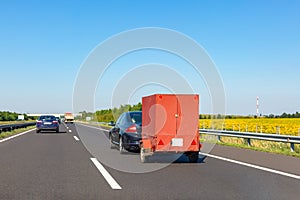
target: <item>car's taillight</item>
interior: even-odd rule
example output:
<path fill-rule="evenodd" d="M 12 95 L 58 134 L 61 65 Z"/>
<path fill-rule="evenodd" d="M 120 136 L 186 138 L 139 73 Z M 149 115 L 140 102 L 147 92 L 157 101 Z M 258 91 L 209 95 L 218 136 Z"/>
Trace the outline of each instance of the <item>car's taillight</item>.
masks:
<path fill-rule="evenodd" d="M 39 120 L 38 122 L 37 120 L 37 124 L 42 124 L 42 121 Z"/>
<path fill-rule="evenodd" d="M 52 121 L 53 124 L 58 124 L 58 121 Z"/>
<path fill-rule="evenodd" d="M 129 133 L 136 133 L 137 131 L 136 125 L 132 125 L 126 129 L 126 132 Z"/>

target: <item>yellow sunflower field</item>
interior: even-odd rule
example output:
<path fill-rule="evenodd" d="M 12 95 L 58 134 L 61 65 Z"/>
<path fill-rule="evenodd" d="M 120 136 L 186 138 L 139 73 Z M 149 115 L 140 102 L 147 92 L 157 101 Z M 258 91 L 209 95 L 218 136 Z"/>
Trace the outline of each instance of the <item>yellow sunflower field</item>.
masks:
<path fill-rule="evenodd" d="M 213 129 L 235 131 L 247 132 L 268 133 L 276 134 L 289 135 L 300 136 L 300 118 L 243 118 L 239 119 L 199 119 L 199 129 Z"/>

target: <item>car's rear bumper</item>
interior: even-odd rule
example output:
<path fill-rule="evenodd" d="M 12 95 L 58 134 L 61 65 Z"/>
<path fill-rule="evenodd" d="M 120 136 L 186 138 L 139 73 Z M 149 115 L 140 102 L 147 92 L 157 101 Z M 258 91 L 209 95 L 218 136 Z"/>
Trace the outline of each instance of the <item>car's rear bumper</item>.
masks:
<path fill-rule="evenodd" d="M 123 144 L 125 148 L 138 149 L 139 149 L 140 145 L 140 140 L 142 139 L 141 137 L 136 135 L 137 134 L 124 133 L 123 136 Z"/>
<path fill-rule="evenodd" d="M 39 130 L 58 130 L 59 128 L 59 126 L 50 126 L 52 127 L 48 126 L 36 126 L 36 129 Z"/>

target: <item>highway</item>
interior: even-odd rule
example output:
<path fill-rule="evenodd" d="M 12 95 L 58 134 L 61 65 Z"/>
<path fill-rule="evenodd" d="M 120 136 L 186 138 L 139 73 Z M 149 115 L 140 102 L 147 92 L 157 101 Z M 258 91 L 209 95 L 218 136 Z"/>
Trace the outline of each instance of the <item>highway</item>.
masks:
<path fill-rule="evenodd" d="M 37 134 L 34 130 L 0 143 L 0 179 L 0 199 L 231 199 L 300 199 L 300 159 L 291 157 L 216 145 L 212 151 L 206 156 L 200 154 L 199 163 L 188 163 L 187 159 L 181 158 L 174 163 L 168 164 L 168 158 L 143 164 L 139 160 L 139 154 L 132 152 L 121 155 L 117 149 L 110 149 L 107 137 L 107 131 L 103 129 L 80 124 L 61 124 L 60 133 L 46 132 Z"/>

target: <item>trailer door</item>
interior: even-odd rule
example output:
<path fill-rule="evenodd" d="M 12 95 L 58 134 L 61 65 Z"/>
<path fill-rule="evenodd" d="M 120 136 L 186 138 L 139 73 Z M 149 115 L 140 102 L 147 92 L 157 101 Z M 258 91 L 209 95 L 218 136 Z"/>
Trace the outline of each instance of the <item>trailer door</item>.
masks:
<path fill-rule="evenodd" d="M 161 120 L 165 122 L 165 123 L 162 130 L 160 132 L 165 135 L 169 135 L 174 137 L 176 135 L 176 131 L 177 127 L 176 128 L 177 118 L 176 120 L 177 112 L 177 99 L 175 95 L 162 95 L 164 96 L 159 95 L 158 98 L 159 101 L 158 101 L 161 106 L 161 107 L 165 109 L 164 113 L 161 113 L 159 116 L 163 119 L 159 119 Z M 159 106 L 158 109 L 160 109 Z"/>
<path fill-rule="evenodd" d="M 175 117 L 176 121 L 175 125 L 176 129 L 175 131 L 176 135 L 171 140 L 171 148 L 175 151 L 187 151 L 196 148 L 198 143 L 198 116 L 199 106 L 198 108 L 199 96 L 197 95 L 176 95 L 176 102 L 177 104 Z"/>
<path fill-rule="evenodd" d="M 191 135 L 193 133 L 198 132 L 199 106 L 198 108 L 199 102 L 199 96 L 197 95 L 177 95 L 177 108 L 176 129 L 176 134 L 177 136 L 184 135 Z"/>

